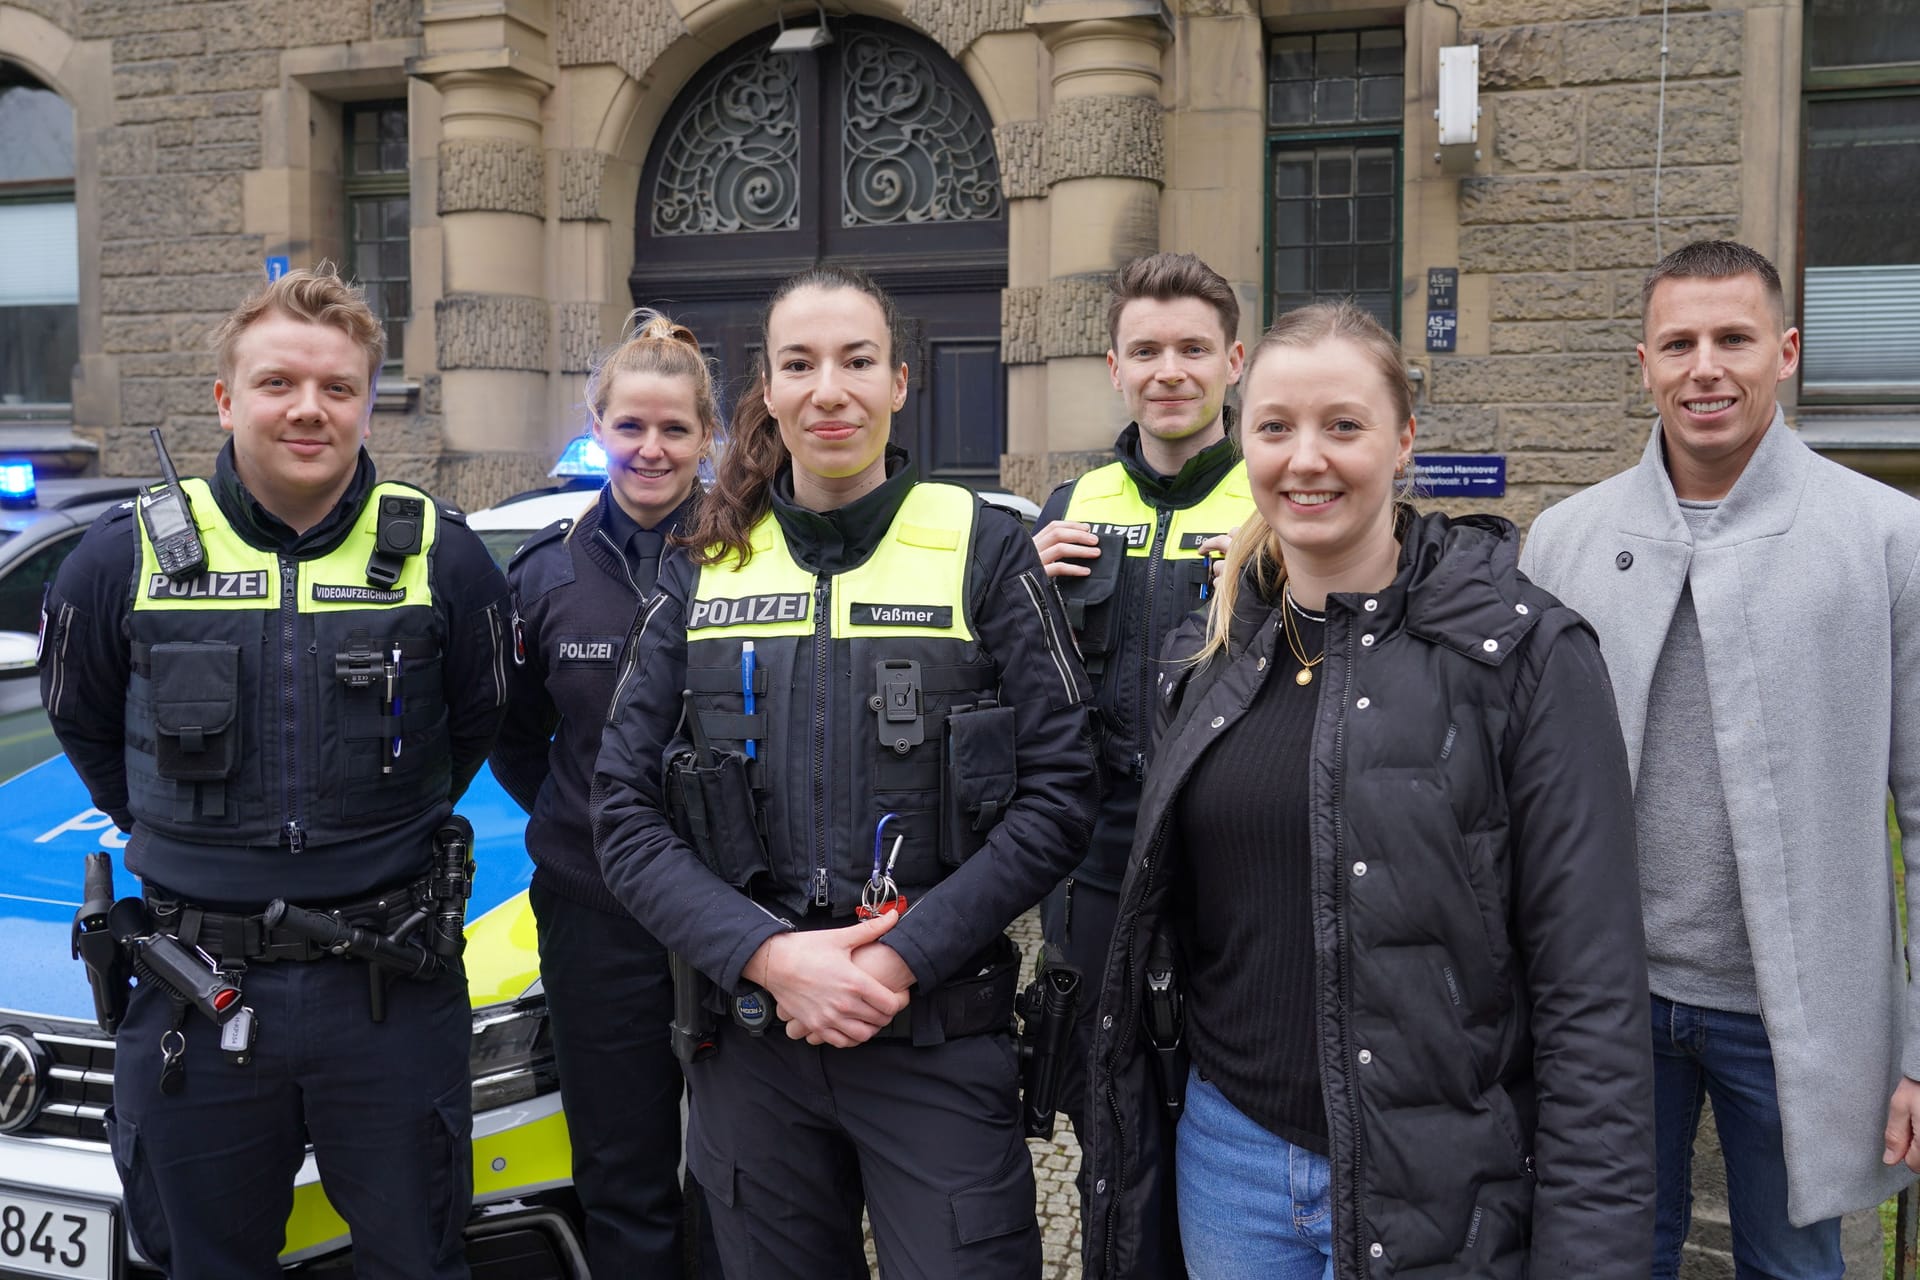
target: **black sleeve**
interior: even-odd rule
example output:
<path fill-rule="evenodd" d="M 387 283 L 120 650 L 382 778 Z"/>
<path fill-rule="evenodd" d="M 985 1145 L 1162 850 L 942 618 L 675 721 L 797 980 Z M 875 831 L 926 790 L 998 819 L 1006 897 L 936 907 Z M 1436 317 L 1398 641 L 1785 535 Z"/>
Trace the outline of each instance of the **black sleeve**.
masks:
<path fill-rule="evenodd" d="M 507 695 L 506 711 L 489 758 L 496 779 L 521 807 L 531 813 L 540 790 L 549 775 L 552 739 L 560 718 L 547 688 L 542 639 L 551 594 L 529 597 L 525 592 L 533 572 L 528 557 L 520 557 L 509 567 L 510 613 L 507 660 L 504 666 Z M 560 554 L 567 554 L 564 543 L 547 544 Z"/>
<path fill-rule="evenodd" d="M 1034 525 L 1034 531 L 1037 532 L 1053 522 L 1064 518 L 1074 487 L 1074 482 L 1068 481 L 1056 487 L 1048 496 Z"/>
<path fill-rule="evenodd" d="M 450 638 L 443 673 L 452 760 L 451 800 L 458 801 L 485 760 L 505 712 L 509 634 L 507 582 L 480 539 L 462 522 L 442 516 L 432 567 L 434 595 Z"/>
<path fill-rule="evenodd" d="M 730 992 L 738 989 L 745 964 L 766 939 L 789 928 L 712 872 L 671 827 L 665 801 L 665 762 L 680 721 L 686 662 L 684 611 L 695 571 L 684 556 L 672 556 L 661 567 L 657 594 L 642 607 L 626 643 L 621 674 L 612 698 L 592 784 L 590 806 L 595 850 L 608 888 L 657 940 Z"/>
<path fill-rule="evenodd" d="M 1093 743 L 1088 681 L 1072 643 L 1059 602 L 1025 531 L 1011 518 L 989 509 L 978 514 L 973 570 L 973 620 L 981 645 L 992 657 L 999 675 L 1002 704 L 1014 707 L 1017 781 L 1014 797 L 982 848 L 913 906 L 882 940 L 899 952 L 923 987 L 939 984 L 1083 860 L 1100 798 Z"/>
<path fill-rule="evenodd" d="M 108 814 L 122 831 L 131 829 L 125 772 L 124 708 L 130 673 L 129 639 L 126 624 L 137 545 L 136 527 L 128 511 L 116 507 L 101 516 L 62 565 L 47 594 L 39 676 L 42 696 L 53 729 L 74 768 L 87 787 L 95 807 Z"/>
<path fill-rule="evenodd" d="M 1636 833 L 1628 766 L 1609 681 L 1596 638 L 1570 611 L 1558 607 L 1545 616 L 1528 644 L 1521 681 L 1538 680 L 1506 750 L 1505 768 L 1512 832 L 1512 925 L 1530 999 L 1538 1109 L 1531 1271 L 1536 1275 L 1577 1275 L 1612 1280 L 1642 1279 L 1650 1272 L 1654 1201 L 1653 1076 L 1645 948 L 1637 878 Z"/>

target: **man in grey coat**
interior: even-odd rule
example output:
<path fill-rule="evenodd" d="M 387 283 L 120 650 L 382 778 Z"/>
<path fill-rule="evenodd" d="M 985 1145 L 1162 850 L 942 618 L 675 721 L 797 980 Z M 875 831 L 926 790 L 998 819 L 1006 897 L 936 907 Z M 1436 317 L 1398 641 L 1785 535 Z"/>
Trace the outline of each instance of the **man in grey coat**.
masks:
<path fill-rule="evenodd" d="M 1775 390 L 1799 365 L 1800 334 L 1786 325 L 1780 279 L 1770 261 L 1742 244 L 1691 243 L 1662 259 L 1645 281 L 1641 374 L 1660 416 L 1639 465 L 1544 512 L 1534 524 L 1521 568 L 1593 623 L 1608 662 L 1633 774 L 1655 1043 L 1658 1192 L 1655 1280 L 1675 1277 L 1690 1215 L 1691 1146 L 1704 1098 L 1710 1098 L 1726 1160 L 1737 1272 L 1793 1280 L 1840 1280 L 1840 1214 L 1885 1200 L 1920 1171 L 1920 988 L 1910 984 L 1895 909 L 1885 805 L 1890 788 L 1902 831 L 1920 831 L 1920 502 L 1815 455 L 1783 421 Z M 1920 920 L 1920 884 L 1909 881 L 1910 919 Z"/>

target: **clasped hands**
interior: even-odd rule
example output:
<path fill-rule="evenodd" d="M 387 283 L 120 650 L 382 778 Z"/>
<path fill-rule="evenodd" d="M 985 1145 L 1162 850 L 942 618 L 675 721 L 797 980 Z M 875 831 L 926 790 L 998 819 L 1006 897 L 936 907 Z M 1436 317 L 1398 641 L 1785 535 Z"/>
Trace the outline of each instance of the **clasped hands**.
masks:
<path fill-rule="evenodd" d="M 845 1049 L 868 1041 L 907 1006 L 914 975 L 896 950 L 877 941 L 901 919 L 900 913 L 891 912 L 841 928 L 776 934 L 759 947 L 744 966 L 743 977 L 765 988 L 775 999 L 777 1016 L 785 1021 L 788 1038 Z"/>

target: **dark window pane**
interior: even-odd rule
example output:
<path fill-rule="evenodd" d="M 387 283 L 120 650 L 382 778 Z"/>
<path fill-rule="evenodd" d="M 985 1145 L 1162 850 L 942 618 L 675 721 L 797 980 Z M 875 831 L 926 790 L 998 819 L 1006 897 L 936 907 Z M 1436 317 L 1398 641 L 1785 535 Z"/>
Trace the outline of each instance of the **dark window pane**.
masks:
<path fill-rule="evenodd" d="M 407 145 L 405 139 L 397 140 L 385 140 L 380 145 L 380 167 L 383 172 L 404 172 L 407 167 Z"/>
<path fill-rule="evenodd" d="M 386 323 L 387 345 L 385 359 L 387 363 L 398 364 L 404 360 L 404 338 L 406 326 L 404 320 L 392 319 Z"/>
<path fill-rule="evenodd" d="M 1387 121 L 1401 119 L 1403 107 L 1403 94 L 1402 79 L 1397 76 L 1365 79 L 1360 82 L 1359 118 L 1364 121 Z"/>
<path fill-rule="evenodd" d="M 364 174 L 378 172 L 378 144 L 370 142 L 361 142 L 354 145 L 352 153 L 351 169 L 354 174 Z"/>
<path fill-rule="evenodd" d="M 1806 104 L 1807 140 L 1803 172 L 1807 266 L 1828 266 L 1920 262 L 1920 220 L 1912 212 L 1912 193 L 1920 188 L 1920 96 L 1811 101 Z"/>
<path fill-rule="evenodd" d="M 1367 149 L 1356 152 L 1358 179 L 1357 189 L 1360 194 L 1395 194 L 1395 168 L 1393 151 L 1385 149 Z"/>
<path fill-rule="evenodd" d="M 1270 124 L 1286 126 L 1306 125 L 1311 123 L 1312 98 L 1313 84 L 1303 80 L 1277 83 L 1270 86 L 1269 95 Z"/>
<path fill-rule="evenodd" d="M 1278 198 L 1300 197 L 1312 195 L 1312 158 L 1309 153 L 1285 152 L 1276 157 L 1274 169 L 1274 195 Z"/>
<path fill-rule="evenodd" d="M 1274 38 L 1271 47 L 1270 79 L 1278 80 L 1293 79 L 1309 79 L 1313 76 L 1312 36 L 1283 36 Z"/>
<path fill-rule="evenodd" d="M 1355 239 L 1360 242 L 1373 243 L 1390 242 L 1394 237 L 1393 215 L 1394 203 L 1392 196 L 1375 196 L 1357 200 Z"/>
<path fill-rule="evenodd" d="M 0 182 L 71 179 L 75 172 L 73 156 L 73 112 L 64 99 L 50 89 L 15 84 L 0 88 Z"/>
<path fill-rule="evenodd" d="M 1278 246 L 1306 245 L 1312 242 L 1309 234 L 1308 221 L 1309 206 L 1307 201 L 1277 201 L 1274 210 L 1273 245 Z"/>
<path fill-rule="evenodd" d="M 1357 249 L 1356 254 L 1355 287 L 1360 290 L 1386 290 L 1391 288 L 1393 273 L 1393 252 L 1391 246 L 1368 246 Z"/>
<path fill-rule="evenodd" d="M 405 240 L 385 242 L 381 247 L 381 277 L 388 280 L 403 279 L 409 275 L 409 246 Z"/>
<path fill-rule="evenodd" d="M 1350 80 L 1322 80 L 1315 83 L 1315 123 L 1345 123 L 1354 121 L 1355 115 L 1355 83 Z"/>
<path fill-rule="evenodd" d="M 1314 37 L 1315 51 L 1315 75 L 1318 80 L 1333 77 L 1350 77 L 1356 74 L 1357 35 L 1354 31 L 1321 34 Z"/>
<path fill-rule="evenodd" d="M 409 233 L 409 199 L 403 196 L 383 201 L 383 231 L 385 236 L 391 238 L 405 238 Z"/>
<path fill-rule="evenodd" d="M 65 403 L 70 402 L 73 370 L 79 356 L 77 306 L 67 305 L 0 306 L 0 404 L 41 403 Z"/>
<path fill-rule="evenodd" d="M 1403 33 L 1397 28 L 1363 30 L 1359 34 L 1359 70 L 1362 75 L 1401 75 L 1404 69 L 1404 48 Z"/>
<path fill-rule="evenodd" d="M 377 141 L 378 131 L 378 121 L 377 114 L 363 109 L 352 109 L 349 113 L 350 126 L 349 137 L 356 143 Z"/>
<path fill-rule="evenodd" d="M 406 112 L 404 107 L 394 107 L 380 112 L 381 137 L 386 140 L 396 140 L 404 143 L 407 137 Z"/>
<path fill-rule="evenodd" d="M 1345 195 L 1352 193 L 1353 153 L 1349 148 L 1322 149 L 1318 154 L 1318 177 L 1317 194 L 1324 196 Z"/>
<path fill-rule="evenodd" d="M 355 246 L 354 273 L 357 280 L 363 282 L 380 279 L 380 245 L 376 242 L 362 242 Z"/>
<path fill-rule="evenodd" d="M 1389 332 L 1393 332 L 1393 300 L 1391 294 L 1361 294 L 1354 297 L 1356 304 L 1373 316 Z"/>
<path fill-rule="evenodd" d="M 1920 26 L 1911 0 L 1806 0 L 1806 28 L 1811 66 L 1818 68 L 1920 61 Z"/>
<path fill-rule="evenodd" d="M 1273 287 L 1276 293 L 1305 292 L 1310 289 L 1308 250 L 1299 248 L 1277 249 L 1273 255 Z"/>
<path fill-rule="evenodd" d="M 1274 300 L 1274 314 L 1276 318 L 1285 314 L 1290 311 L 1309 304 L 1315 300 L 1311 293 L 1301 293 L 1297 294 L 1276 294 Z"/>
<path fill-rule="evenodd" d="M 1315 251 L 1315 289 L 1318 294 L 1345 294 L 1353 288 L 1353 250 L 1350 246 L 1320 248 Z"/>
<path fill-rule="evenodd" d="M 1351 241 L 1353 233 L 1353 201 L 1348 199 L 1323 199 L 1315 202 L 1315 241 L 1321 244 L 1342 243 Z"/>

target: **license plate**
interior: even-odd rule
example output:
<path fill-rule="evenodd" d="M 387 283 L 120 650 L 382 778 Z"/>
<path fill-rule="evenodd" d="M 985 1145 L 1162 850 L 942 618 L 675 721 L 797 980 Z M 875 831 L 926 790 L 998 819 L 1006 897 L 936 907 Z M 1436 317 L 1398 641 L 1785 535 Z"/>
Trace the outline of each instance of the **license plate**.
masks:
<path fill-rule="evenodd" d="M 116 1208 L 106 1202 L 64 1197 L 0 1183 L 0 1277 L 59 1277 L 65 1280 L 119 1280 L 123 1270 L 121 1232 Z"/>

